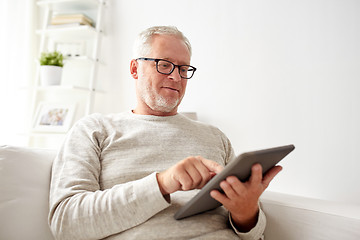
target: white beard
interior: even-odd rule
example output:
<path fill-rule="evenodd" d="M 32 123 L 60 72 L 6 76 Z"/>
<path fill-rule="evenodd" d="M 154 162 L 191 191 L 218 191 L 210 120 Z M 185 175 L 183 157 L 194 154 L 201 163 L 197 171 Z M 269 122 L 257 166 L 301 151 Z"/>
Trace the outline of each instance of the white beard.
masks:
<path fill-rule="evenodd" d="M 168 113 L 173 111 L 178 105 L 181 100 L 180 98 L 174 99 L 164 98 L 163 96 L 154 91 L 153 90 L 149 85 L 143 82 L 142 81 L 140 88 L 141 89 L 140 96 L 141 98 L 147 106 L 151 108 L 153 111 L 164 112 Z"/>

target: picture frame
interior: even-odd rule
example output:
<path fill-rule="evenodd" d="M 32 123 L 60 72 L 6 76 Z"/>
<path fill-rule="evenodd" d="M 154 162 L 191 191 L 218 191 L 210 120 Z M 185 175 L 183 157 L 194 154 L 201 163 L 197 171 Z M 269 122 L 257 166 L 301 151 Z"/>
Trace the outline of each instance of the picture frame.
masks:
<path fill-rule="evenodd" d="M 74 116 L 75 110 L 75 104 L 52 103 L 44 102 L 40 102 L 37 108 L 33 129 L 34 131 L 43 132 L 54 132 L 63 133 L 67 132 L 70 128 L 72 124 Z"/>
<path fill-rule="evenodd" d="M 86 56 L 86 42 L 84 41 L 73 41 L 69 42 L 54 42 L 54 49 L 59 52 L 60 52 L 67 58 L 74 58 Z"/>

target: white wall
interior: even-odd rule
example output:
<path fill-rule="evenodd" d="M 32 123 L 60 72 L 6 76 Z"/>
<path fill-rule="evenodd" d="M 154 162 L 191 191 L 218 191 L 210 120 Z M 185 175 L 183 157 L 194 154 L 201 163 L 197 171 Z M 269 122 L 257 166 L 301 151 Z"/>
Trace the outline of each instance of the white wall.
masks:
<path fill-rule="evenodd" d="M 195 77 L 189 80 L 187 94 L 179 111 L 197 111 L 200 120 L 216 125 L 228 135 L 237 153 L 245 151 L 291 143 L 296 144 L 296 149 L 282 164 L 285 170 L 271 183 L 270 190 L 324 199 L 360 204 L 360 183 L 357 172 L 360 168 L 360 58 L 360 2 L 356 0 L 307 0 L 301 1 L 271 0 L 248 1 L 240 0 L 184 0 L 180 2 L 164 0 L 140 1 L 110 0 L 105 21 L 105 37 L 102 43 L 101 59 L 104 65 L 100 70 L 98 86 L 107 92 L 98 96 L 96 110 L 105 113 L 123 111 L 135 107 L 134 83 L 128 71 L 134 37 L 144 28 L 155 25 L 175 25 L 187 35 L 194 47 L 192 64 L 198 68 Z M 8 27 L 1 34 L 1 52 L 6 55 L 1 60 L 0 97 L 1 108 L 0 129 L 0 144 L 13 144 L 23 137 L 14 137 L 14 131 L 25 131 L 22 121 L 26 115 L 26 91 L 19 91 L 18 87 L 28 82 L 34 75 L 35 36 L 31 35 L 36 8 L 34 2 L 19 13 L 18 0 L 10 6 L 2 4 L 2 23 L 21 21 L 16 28 Z M 23 25 L 23 19 L 18 16 L 31 20 L 29 25 Z M 32 123 L 27 119 L 25 125 Z"/>
<path fill-rule="evenodd" d="M 143 1 L 138 0 L 126 1 L 115 0 L 110 3 L 105 22 L 105 31 L 107 35 L 102 42 L 103 48 L 102 57 L 106 65 L 100 71 L 101 87 L 109 93 L 99 100 L 98 111 L 105 112 L 113 112 L 127 110 L 135 106 L 134 84 L 129 73 L 129 62 L 131 58 L 132 43 L 137 33 L 151 25 L 175 25 L 186 34 L 192 43 L 194 49 L 192 63 L 198 70 L 194 78 L 189 80 L 187 94 L 179 111 L 196 111 L 201 120 L 217 126 L 228 135 L 237 153 L 245 151 L 291 143 L 296 144 L 296 149 L 282 164 L 285 170 L 271 183 L 270 190 L 275 191 L 351 203 L 360 204 L 360 182 L 357 176 L 360 168 L 360 29 L 360 2 L 356 0 L 310 0 L 296 1 L 278 0 L 246 1 L 228 0 L 218 1 L 212 0 L 202 1 L 184 0 L 180 2 L 163 0 Z"/>

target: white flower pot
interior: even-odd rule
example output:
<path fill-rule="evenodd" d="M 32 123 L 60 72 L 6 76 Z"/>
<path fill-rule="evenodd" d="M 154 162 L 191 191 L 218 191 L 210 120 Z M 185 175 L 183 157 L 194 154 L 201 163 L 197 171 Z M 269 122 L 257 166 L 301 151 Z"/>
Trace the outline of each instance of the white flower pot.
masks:
<path fill-rule="evenodd" d="M 56 85 L 60 85 L 61 81 L 62 71 L 62 67 L 56 66 L 47 66 L 43 65 L 45 66 L 40 66 L 40 75 L 41 85 L 44 86 Z"/>

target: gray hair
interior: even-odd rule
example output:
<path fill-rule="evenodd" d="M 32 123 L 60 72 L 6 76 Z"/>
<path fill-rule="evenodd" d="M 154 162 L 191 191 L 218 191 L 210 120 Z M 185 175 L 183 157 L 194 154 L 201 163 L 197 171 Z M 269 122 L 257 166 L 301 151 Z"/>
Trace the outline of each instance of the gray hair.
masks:
<path fill-rule="evenodd" d="M 180 31 L 174 26 L 155 26 L 147 29 L 140 33 L 135 41 L 133 49 L 133 57 L 136 58 L 147 56 L 151 51 L 151 45 L 152 37 L 155 35 L 172 35 L 177 37 L 183 41 L 188 49 L 191 57 L 192 51 L 191 45 L 189 41 L 184 35 L 181 31 Z"/>

